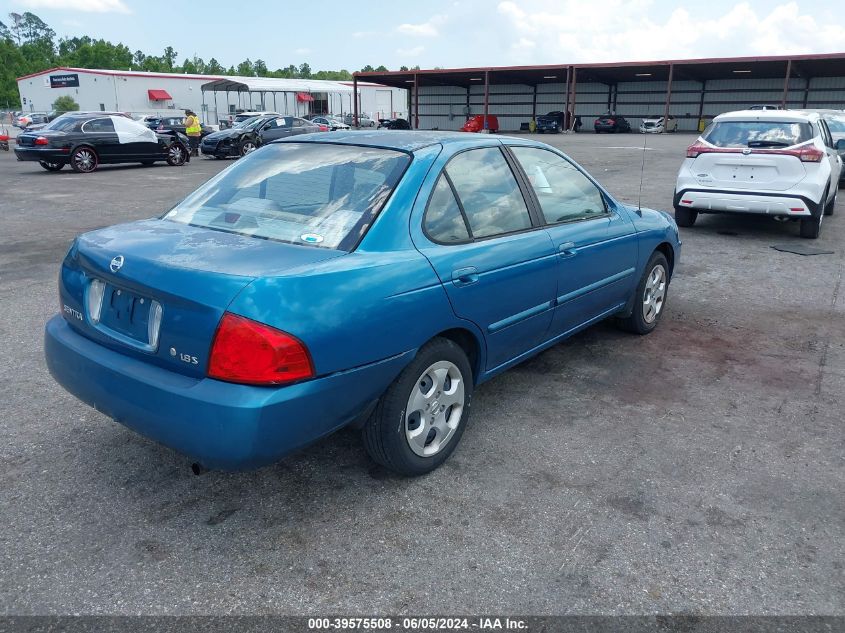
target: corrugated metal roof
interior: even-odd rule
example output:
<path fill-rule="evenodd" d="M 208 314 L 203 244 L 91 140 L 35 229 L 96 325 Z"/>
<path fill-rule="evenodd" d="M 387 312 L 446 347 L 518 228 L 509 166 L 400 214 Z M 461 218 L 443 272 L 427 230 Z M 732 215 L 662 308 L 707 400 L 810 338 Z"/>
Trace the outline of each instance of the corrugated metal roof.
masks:
<path fill-rule="evenodd" d="M 352 93 L 352 87 L 336 81 L 300 79 L 257 77 L 247 77 L 231 76 L 203 84 L 202 90 L 207 91 L 274 92 L 301 92 L 306 93 L 319 92 Z"/>

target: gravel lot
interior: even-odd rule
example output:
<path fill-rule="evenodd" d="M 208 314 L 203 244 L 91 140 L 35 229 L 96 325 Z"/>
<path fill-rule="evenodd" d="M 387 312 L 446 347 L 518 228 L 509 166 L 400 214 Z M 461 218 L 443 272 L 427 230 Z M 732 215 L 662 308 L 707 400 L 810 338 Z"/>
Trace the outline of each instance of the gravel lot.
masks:
<path fill-rule="evenodd" d="M 797 225 L 759 219 L 705 215 L 694 228 L 682 230 L 684 249 L 662 325 L 645 339 L 600 324 L 479 388 L 472 419 L 457 452 L 441 470 L 417 480 L 397 479 L 369 462 L 356 434 L 346 430 L 273 467 L 250 473 L 191 475 L 188 460 L 133 433 L 76 401 L 53 383 L 43 364 L 42 325 L 57 309 L 55 275 L 70 240 L 81 231 L 160 213 L 229 163 L 197 158 L 185 167 L 106 166 L 93 174 L 49 173 L 0 151 L 0 386 L 0 614 L 329 614 L 571 613 L 842 614 L 845 583 L 843 407 L 845 403 L 845 289 L 840 287 L 845 247 L 845 204 L 825 222 L 818 242 L 800 241 Z M 623 201 L 637 201 L 643 136 L 578 134 L 543 137 L 568 151 Z M 647 137 L 642 204 L 669 210 L 676 172 L 691 135 Z M 802 257 L 769 248 L 785 242 L 831 248 L 836 254 Z"/>

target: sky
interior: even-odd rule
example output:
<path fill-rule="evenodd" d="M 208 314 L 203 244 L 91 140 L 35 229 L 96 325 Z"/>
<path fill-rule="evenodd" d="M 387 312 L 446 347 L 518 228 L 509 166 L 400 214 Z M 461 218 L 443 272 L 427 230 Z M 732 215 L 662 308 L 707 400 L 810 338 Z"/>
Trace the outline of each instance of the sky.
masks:
<path fill-rule="evenodd" d="M 247 59 L 263 59 L 270 69 L 308 62 L 312 69 L 357 70 L 367 64 L 397 69 L 402 65 L 426 68 L 621 61 L 838 52 L 845 52 L 845 14 L 841 2 L 832 0 L 761 0 L 731 1 L 603 0 L 591 3 L 584 0 L 435 0 L 383 3 L 321 0 L 310 6 L 288 1 L 239 4 L 233 1 L 97 0 L 0 0 L 0 19 L 8 24 L 8 12 L 33 11 L 62 36 L 87 35 L 125 44 L 131 49 L 159 55 L 168 44 L 179 52 L 179 60 L 196 55 L 206 60 L 215 57 L 225 68 Z"/>

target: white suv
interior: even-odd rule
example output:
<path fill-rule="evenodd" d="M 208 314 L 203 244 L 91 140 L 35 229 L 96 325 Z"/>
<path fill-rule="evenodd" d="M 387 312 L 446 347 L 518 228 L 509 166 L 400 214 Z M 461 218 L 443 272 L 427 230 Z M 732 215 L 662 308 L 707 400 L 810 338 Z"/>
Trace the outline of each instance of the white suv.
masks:
<path fill-rule="evenodd" d="M 801 237 L 818 238 L 823 216 L 833 214 L 842 162 L 835 149 L 829 129 L 818 113 L 781 110 L 746 110 L 719 115 L 690 147 L 678 174 L 674 198 L 675 218 L 679 226 L 688 227 L 694 224 L 699 213 L 738 213 L 765 214 L 779 218 L 800 219 Z"/>

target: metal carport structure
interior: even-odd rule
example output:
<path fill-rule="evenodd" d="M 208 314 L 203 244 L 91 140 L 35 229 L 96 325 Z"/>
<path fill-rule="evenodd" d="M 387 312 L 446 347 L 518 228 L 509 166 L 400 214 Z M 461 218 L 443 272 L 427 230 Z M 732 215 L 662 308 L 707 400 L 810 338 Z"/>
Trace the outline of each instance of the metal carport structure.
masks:
<path fill-rule="evenodd" d="M 588 129 L 594 118 L 610 110 L 630 119 L 671 115 L 679 120 L 679 130 L 696 131 L 706 120 L 722 112 L 744 108 L 754 104 L 768 104 L 786 108 L 845 108 L 845 53 L 825 54 L 552 65 L 445 69 L 406 71 L 354 73 L 354 85 L 359 79 L 409 89 L 411 123 L 414 128 L 458 129 L 468 115 L 493 114 L 499 118 L 501 130 L 516 130 L 531 118 L 550 110 L 569 112 L 571 125 L 579 115 Z"/>
<path fill-rule="evenodd" d="M 326 95 L 328 113 L 337 113 L 353 111 L 352 97 L 353 91 L 351 86 L 340 82 L 319 80 L 232 76 L 208 82 L 201 86 L 206 113 L 211 111 L 206 94 L 213 93 L 214 121 L 210 116 L 206 117 L 209 123 L 219 123 L 219 114 L 218 93 L 225 93 L 225 108 L 222 112 L 227 116 L 233 109 L 272 110 L 281 114 L 302 115 L 302 104 L 308 104 L 314 100 L 314 95 Z"/>

